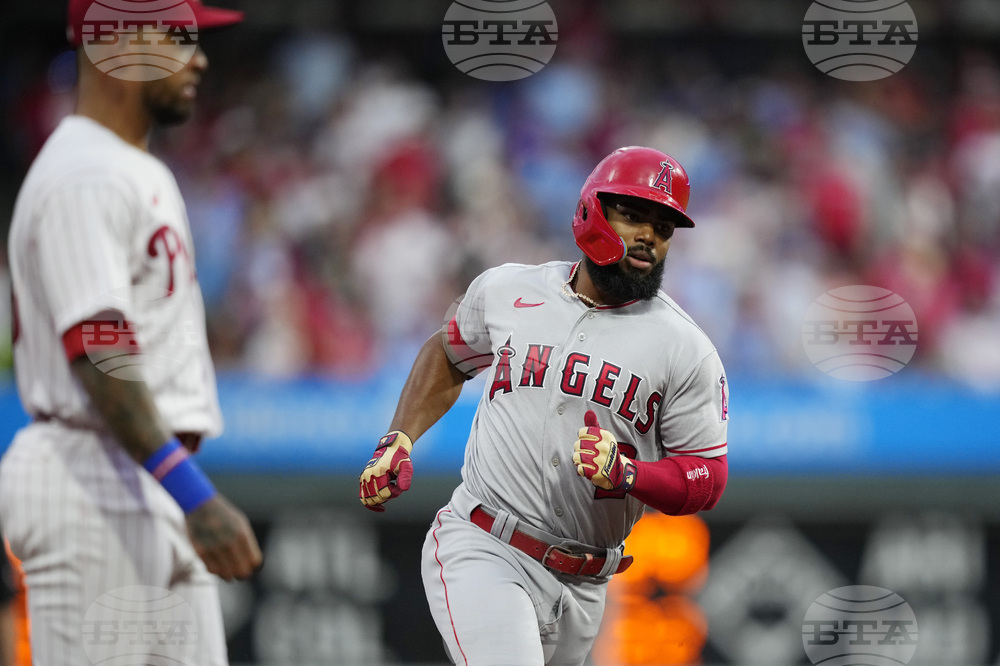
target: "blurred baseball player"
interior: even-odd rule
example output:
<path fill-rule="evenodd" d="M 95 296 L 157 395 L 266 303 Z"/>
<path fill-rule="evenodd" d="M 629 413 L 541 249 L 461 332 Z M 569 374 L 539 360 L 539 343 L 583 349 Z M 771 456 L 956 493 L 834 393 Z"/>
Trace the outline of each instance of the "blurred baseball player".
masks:
<path fill-rule="evenodd" d="M 228 579 L 250 576 L 262 558 L 247 518 L 220 495 L 189 456 L 204 437 L 219 434 L 222 424 L 204 326 L 204 306 L 196 279 L 191 235 L 183 201 L 169 168 L 147 152 L 149 131 L 155 124 L 181 122 L 191 115 L 207 59 L 201 50 L 160 49 L 161 56 L 190 57 L 178 72 L 156 80 L 129 80 L 101 72 L 82 46 L 85 36 L 117 45 L 123 63 L 157 63 L 156 59 L 135 60 L 136 33 L 107 22 L 109 7 L 90 0 L 69 0 L 69 37 L 77 48 L 79 77 L 76 114 L 62 120 L 30 168 L 16 201 L 9 242 L 15 309 L 15 364 L 19 394 L 33 421 L 18 433 L 0 465 L 0 517 L 13 552 L 22 562 L 28 587 L 33 661 L 49 666 L 121 663 L 227 664 L 227 655 L 215 575 Z M 185 0 L 200 31 L 240 22 L 240 12 L 203 7 L 197 0 Z M 173 592 L 189 605 L 194 624 L 181 622 L 187 614 Z M 94 28 L 91 7 L 104 21 Z"/>
<path fill-rule="evenodd" d="M 531 266 L 507 264 L 487 271 L 474 280 L 449 323 L 422 347 L 401 396 L 390 429 L 360 477 L 361 502 L 375 510 L 409 487 L 413 471 L 409 456 L 413 443 L 454 404 L 466 379 L 486 369 L 490 370 L 467 445 L 460 486 L 434 520 L 424 545 L 422 573 L 430 608 L 452 660 L 460 664 L 583 664 L 599 631 L 608 579 L 631 564 L 622 543 L 647 506 L 675 516 L 713 508 L 727 484 L 728 387 L 723 366 L 709 338 L 659 287 L 674 227 L 694 227 L 685 211 L 689 195 L 688 175 L 672 157 L 647 147 L 620 148 L 600 162 L 584 184 L 572 228 L 583 260 Z"/>

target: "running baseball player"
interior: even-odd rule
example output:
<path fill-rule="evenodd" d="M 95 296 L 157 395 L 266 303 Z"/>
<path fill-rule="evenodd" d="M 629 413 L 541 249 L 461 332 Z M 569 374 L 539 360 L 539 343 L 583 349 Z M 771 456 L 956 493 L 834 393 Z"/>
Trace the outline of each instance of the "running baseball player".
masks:
<path fill-rule="evenodd" d="M 362 504 L 376 511 L 409 487 L 413 472 L 409 456 L 414 442 L 455 403 L 465 380 L 484 370 L 489 372 L 468 440 L 460 485 L 432 524 L 423 547 L 422 576 L 430 608 L 452 661 L 459 664 L 583 664 L 597 635 L 609 578 L 631 565 L 622 543 L 647 506 L 676 516 L 713 508 L 720 498 L 727 481 L 728 386 L 722 363 L 709 338 L 659 287 L 674 228 L 695 226 L 686 212 L 689 178 L 674 158 L 648 147 L 618 149 L 599 163 L 584 184 L 572 227 L 583 260 L 531 266 L 508 264 L 487 271 L 474 280 L 448 324 L 423 345 L 402 392 L 389 433 L 382 438 L 359 480 Z"/>
<path fill-rule="evenodd" d="M 204 308 L 195 272 L 191 235 L 182 198 L 170 169 L 148 152 L 148 134 L 155 124 L 181 122 L 191 115 L 207 60 L 200 48 L 166 54 L 190 58 L 180 71 L 162 78 L 132 80 L 102 72 L 85 51 L 84 36 L 120 44 L 123 65 L 157 61 L 136 59 L 129 31 L 108 24 L 108 7 L 97 8 L 93 0 L 69 0 L 69 39 L 77 47 L 78 89 L 76 112 L 61 122 L 32 164 L 16 200 L 9 242 L 15 312 L 14 346 L 18 393 L 33 421 L 18 433 L 0 464 L 0 518 L 14 554 L 22 561 L 28 589 L 33 659 L 47 666 L 81 666 L 93 663 L 177 663 L 218 666 L 228 663 L 215 574 L 227 579 L 250 576 L 262 558 L 247 518 L 221 496 L 191 457 L 203 437 L 219 434 L 222 423 L 204 325 Z M 200 30 L 239 23 L 242 13 L 205 7 L 198 0 L 185 0 Z M 89 19 L 91 4 L 102 20 L 98 27 Z"/>

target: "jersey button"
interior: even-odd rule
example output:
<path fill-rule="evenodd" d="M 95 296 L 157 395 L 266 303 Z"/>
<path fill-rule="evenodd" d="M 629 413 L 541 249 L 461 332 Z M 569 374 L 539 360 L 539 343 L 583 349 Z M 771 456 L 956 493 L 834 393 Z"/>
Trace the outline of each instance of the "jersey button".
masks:
<path fill-rule="evenodd" d="M 559 461 L 560 462 L 558 457 L 554 457 L 551 459 L 551 463 L 554 467 L 559 465 Z"/>
<path fill-rule="evenodd" d="M 587 314 L 587 318 L 590 319 L 594 319 L 596 313 L 590 312 Z"/>
<path fill-rule="evenodd" d="M 554 512 L 556 516 L 561 517 L 563 516 L 563 510 L 560 508 L 556 508 Z"/>
<path fill-rule="evenodd" d="M 581 333 L 577 336 L 580 341 L 584 341 L 586 339 L 586 335 L 585 333 Z"/>
<path fill-rule="evenodd" d="M 565 410 L 565 407 L 561 405 L 557 408 L 557 414 L 561 415 L 564 414 Z"/>

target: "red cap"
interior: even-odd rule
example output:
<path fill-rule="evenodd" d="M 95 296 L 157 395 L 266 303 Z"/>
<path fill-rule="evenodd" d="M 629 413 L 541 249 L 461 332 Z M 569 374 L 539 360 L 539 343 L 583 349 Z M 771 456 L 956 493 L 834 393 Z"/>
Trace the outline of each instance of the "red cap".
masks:
<path fill-rule="evenodd" d="M 155 18 L 157 14 L 170 11 L 175 12 L 183 5 L 187 5 L 193 13 L 195 21 L 195 30 L 202 30 L 228 26 L 241 22 L 245 14 L 241 11 L 204 6 L 200 0 L 69 0 L 67 12 L 67 36 L 70 43 L 75 47 L 81 46 L 83 41 L 83 25 L 88 12 L 94 5 L 99 5 L 104 9 L 103 16 L 110 12 L 122 12 L 123 16 L 133 16 L 149 18 Z"/>

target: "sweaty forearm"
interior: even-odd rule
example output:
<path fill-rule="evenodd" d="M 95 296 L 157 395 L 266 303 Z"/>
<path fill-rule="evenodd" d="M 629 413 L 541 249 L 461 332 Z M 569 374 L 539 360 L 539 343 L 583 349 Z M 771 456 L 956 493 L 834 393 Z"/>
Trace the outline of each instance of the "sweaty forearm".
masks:
<path fill-rule="evenodd" d="M 468 378 L 451 363 L 445 352 L 440 333 L 435 333 L 423 344 L 400 396 L 390 429 L 404 431 L 414 442 L 446 413 L 457 401 L 464 383 Z"/>
<path fill-rule="evenodd" d="M 172 437 L 162 422 L 150 392 L 144 382 L 124 380 L 112 377 L 95 367 L 88 357 L 84 356 L 71 362 L 71 368 L 91 399 L 92 403 L 118 441 L 137 462 L 143 462 Z"/>

